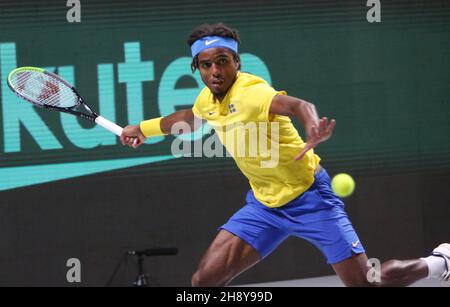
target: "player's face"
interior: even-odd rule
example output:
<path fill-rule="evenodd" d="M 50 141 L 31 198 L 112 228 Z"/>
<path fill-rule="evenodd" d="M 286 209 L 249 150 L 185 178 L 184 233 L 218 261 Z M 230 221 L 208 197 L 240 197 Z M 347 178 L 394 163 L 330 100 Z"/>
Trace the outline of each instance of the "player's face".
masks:
<path fill-rule="evenodd" d="M 236 79 L 239 63 L 234 58 L 232 52 L 225 48 L 211 48 L 201 52 L 198 56 L 198 64 L 202 80 L 215 96 L 219 98 L 223 98 Z"/>

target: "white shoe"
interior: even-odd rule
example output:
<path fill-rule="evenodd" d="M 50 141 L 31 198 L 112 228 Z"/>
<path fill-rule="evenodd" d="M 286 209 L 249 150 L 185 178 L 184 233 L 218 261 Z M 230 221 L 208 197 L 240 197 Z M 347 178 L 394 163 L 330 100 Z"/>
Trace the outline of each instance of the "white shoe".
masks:
<path fill-rule="evenodd" d="M 445 261 L 445 268 L 446 268 L 445 272 L 441 275 L 441 279 L 444 281 L 449 281 L 450 279 L 450 244 L 448 243 L 444 243 L 435 248 L 431 254 L 433 256 L 442 257 Z"/>

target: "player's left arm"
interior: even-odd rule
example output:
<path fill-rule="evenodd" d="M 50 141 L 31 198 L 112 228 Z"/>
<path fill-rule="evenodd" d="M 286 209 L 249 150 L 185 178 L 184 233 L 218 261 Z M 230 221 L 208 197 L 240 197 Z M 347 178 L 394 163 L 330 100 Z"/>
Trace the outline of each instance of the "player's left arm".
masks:
<path fill-rule="evenodd" d="M 299 154 L 293 159 L 297 160 L 301 159 L 306 152 L 320 143 L 325 141 L 331 137 L 335 124 L 335 120 L 328 121 L 327 117 L 323 117 L 319 119 L 315 106 L 311 103 L 295 97 L 277 94 L 273 99 L 269 111 L 270 113 L 292 117 L 296 117 L 305 128 L 307 141 L 305 146 Z"/>

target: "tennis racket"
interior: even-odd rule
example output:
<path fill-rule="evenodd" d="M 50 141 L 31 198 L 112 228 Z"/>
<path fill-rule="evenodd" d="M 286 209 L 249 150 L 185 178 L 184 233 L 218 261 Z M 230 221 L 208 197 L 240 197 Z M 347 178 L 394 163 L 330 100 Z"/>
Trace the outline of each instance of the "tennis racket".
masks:
<path fill-rule="evenodd" d="M 15 69 L 9 73 L 7 81 L 9 87 L 16 95 L 33 104 L 39 107 L 56 110 L 62 112 L 69 113 L 93 122 L 105 128 L 118 136 L 122 134 L 123 128 L 112 122 L 96 114 L 85 102 L 73 86 L 56 74 L 52 73 L 40 68 L 32 67 L 21 67 Z"/>

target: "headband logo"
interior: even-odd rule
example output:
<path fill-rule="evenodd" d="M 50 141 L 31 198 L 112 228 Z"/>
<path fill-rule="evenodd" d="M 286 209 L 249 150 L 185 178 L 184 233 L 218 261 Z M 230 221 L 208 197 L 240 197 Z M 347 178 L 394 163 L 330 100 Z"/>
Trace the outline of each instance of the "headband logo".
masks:
<path fill-rule="evenodd" d="M 210 41 L 205 41 L 205 45 L 207 45 L 207 46 L 217 41 L 219 41 L 219 39 L 214 39 Z"/>

